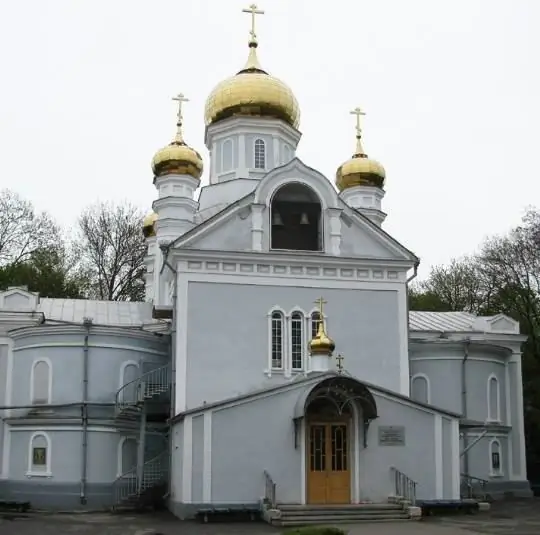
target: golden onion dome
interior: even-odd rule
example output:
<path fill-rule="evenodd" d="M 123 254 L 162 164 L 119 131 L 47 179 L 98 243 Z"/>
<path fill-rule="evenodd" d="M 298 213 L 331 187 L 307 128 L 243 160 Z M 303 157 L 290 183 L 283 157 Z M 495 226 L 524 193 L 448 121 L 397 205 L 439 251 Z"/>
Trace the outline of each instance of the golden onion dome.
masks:
<path fill-rule="evenodd" d="M 253 37 L 249 44 L 249 55 L 245 67 L 235 75 L 219 83 L 212 91 L 207 99 L 205 107 L 205 122 L 207 126 L 227 118 L 240 115 L 244 116 L 271 117 L 280 119 L 297 129 L 300 122 L 300 111 L 298 103 L 291 89 L 282 81 L 272 76 L 262 69 L 259 63 L 256 52 L 258 44 Z"/>
<path fill-rule="evenodd" d="M 176 135 L 174 140 L 168 145 L 159 150 L 154 156 L 152 162 L 152 170 L 155 177 L 163 176 L 169 174 L 186 174 L 198 179 L 201 177 L 203 170 L 203 161 L 201 155 L 195 150 L 187 145 L 183 139 L 182 126 L 182 116 L 181 111 L 182 103 L 188 100 L 181 94 L 173 99 L 179 102 L 179 106 Z"/>
<path fill-rule="evenodd" d="M 325 331 L 324 326 L 324 321 L 320 321 L 318 327 L 317 333 L 309 343 L 309 350 L 311 355 L 326 355 L 331 356 L 335 348 L 335 344 L 333 340 L 329 338 Z"/>
<path fill-rule="evenodd" d="M 155 228 L 155 224 L 158 217 L 156 213 L 152 211 L 145 218 L 144 216 L 143 222 L 142 229 L 144 237 L 147 238 L 153 237 L 156 235 Z"/>
<path fill-rule="evenodd" d="M 343 163 L 337 170 L 336 175 L 336 185 L 340 191 L 356 186 L 369 186 L 383 188 L 386 175 L 384 167 L 377 161 L 368 157 L 363 148 L 361 141 L 360 115 L 365 115 L 358 107 L 350 113 L 357 115 L 356 138 L 356 150 L 352 158 Z"/>

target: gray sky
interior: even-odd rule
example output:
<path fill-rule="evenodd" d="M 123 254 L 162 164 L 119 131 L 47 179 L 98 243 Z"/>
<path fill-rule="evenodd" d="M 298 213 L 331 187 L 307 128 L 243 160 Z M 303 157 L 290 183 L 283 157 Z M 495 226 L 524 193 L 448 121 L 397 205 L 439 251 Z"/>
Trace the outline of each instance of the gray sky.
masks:
<path fill-rule="evenodd" d="M 540 166 L 535 148 L 540 117 L 540 76 L 538 67 L 540 8 L 539 0 L 336 0 L 332 2 L 300 0 L 260 0 L 259 5 L 267 14 L 258 18 L 259 58 L 264 68 L 287 83 L 294 90 L 302 110 L 299 158 L 332 179 L 336 169 L 354 150 L 354 117 L 348 113 L 357 104 L 365 109 L 364 142 L 367 153 L 381 162 L 387 170 L 386 229 L 422 258 L 421 276 L 426 276 L 430 266 L 474 250 L 486 235 L 502 232 L 518 222 L 526 205 L 539 204 Z M 186 141 L 202 153 L 208 170 L 208 154 L 204 146 L 203 102 L 215 84 L 241 68 L 247 56 L 249 16 L 240 11 L 251 2 L 243 0 L 0 0 L 0 187 L 14 189 L 69 227 L 85 205 L 98 199 L 129 200 L 147 210 L 156 196 L 149 163 L 155 151 L 173 138 L 176 105 L 169 99 L 180 90 L 191 99 L 184 109 Z"/>

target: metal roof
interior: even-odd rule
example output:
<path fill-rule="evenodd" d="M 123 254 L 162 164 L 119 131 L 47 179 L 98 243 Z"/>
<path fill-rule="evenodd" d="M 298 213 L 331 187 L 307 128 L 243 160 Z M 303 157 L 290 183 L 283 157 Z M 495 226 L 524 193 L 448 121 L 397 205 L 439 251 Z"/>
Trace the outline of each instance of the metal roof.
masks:
<path fill-rule="evenodd" d="M 409 314 L 409 328 L 413 331 L 431 331 L 458 332 L 462 331 L 467 332 L 474 331 L 477 316 L 466 312 L 434 312 L 412 311 Z"/>
<path fill-rule="evenodd" d="M 95 324 L 109 325 L 138 326 L 157 322 L 152 317 L 152 304 L 144 302 L 103 301 L 76 299 L 64 299 L 40 298 L 36 311 L 44 313 L 46 320 L 81 323 L 85 318 L 91 318 Z"/>

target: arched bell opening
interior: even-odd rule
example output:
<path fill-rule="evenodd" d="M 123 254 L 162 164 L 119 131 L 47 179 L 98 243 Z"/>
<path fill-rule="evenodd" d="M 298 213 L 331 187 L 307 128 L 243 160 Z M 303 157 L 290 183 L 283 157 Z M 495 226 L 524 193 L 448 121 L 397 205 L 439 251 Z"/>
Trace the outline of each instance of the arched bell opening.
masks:
<path fill-rule="evenodd" d="M 323 223 L 321 203 L 316 193 L 309 187 L 299 183 L 290 183 L 279 188 L 272 198 L 271 205 L 271 249 L 314 251 L 323 251 Z"/>

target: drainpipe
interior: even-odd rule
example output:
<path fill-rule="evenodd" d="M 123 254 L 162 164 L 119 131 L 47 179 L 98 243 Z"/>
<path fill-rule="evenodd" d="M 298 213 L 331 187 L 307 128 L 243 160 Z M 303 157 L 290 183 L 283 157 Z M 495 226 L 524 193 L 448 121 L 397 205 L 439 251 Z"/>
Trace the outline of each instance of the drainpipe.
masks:
<path fill-rule="evenodd" d="M 89 335 L 92 322 L 92 318 L 84 318 L 83 324 L 86 329 L 86 333 L 84 337 L 83 354 L 83 386 L 81 410 L 82 426 L 82 448 L 80 498 L 80 503 L 85 506 L 87 502 L 86 490 L 87 484 L 88 444 L 88 380 L 89 358 Z"/>
<path fill-rule="evenodd" d="M 171 345 L 171 371 L 170 384 L 171 382 L 170 395 L 171 400 L 170 407 L 170 418 L 172 419 L 175 415 L 176 385 L 176 338 L 177 328 L 176 324 L 177 320 L 177 271 L 174 266 L 172 266 L 168 260 L 170 245 L 164 249 L 163 262 L 163 267 L 166 266 L 173 272 L 174 276 L 173 286 L 172 305 Z M 170 423 L 167 431 L 168 433 L 169 456 L 172 456 L 174 439 L 171 426 Z M 168 495 L 171 496 L 172 490 L 172 479 L 170 476 L 169 480 Z M 172 464 L 172 460 L 168 461 Z"/>
<path fill-rule="evenodd" d="M 467 339 L 464 346 L 464 355 L 462 360 L 461 373 L 461 377 L 462 389 L 461 393 L 462 409 L 462 418 L 467 419 L 468 415 L 467 394 L 466 371 L 469 354 L 470 339 Z M 465 475 L 469 476 L 469 457 L 468 453 L 469 449 L 468 442 L 468 434 L 466 428 L 463 431 L 463 449 L 464 471 Z"/>

